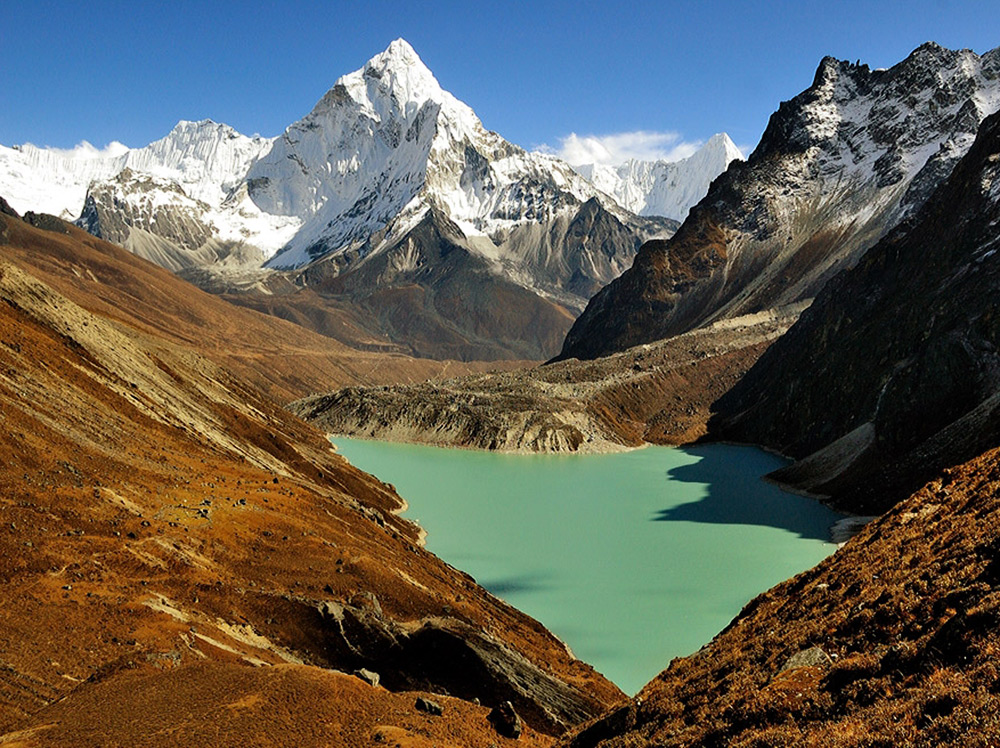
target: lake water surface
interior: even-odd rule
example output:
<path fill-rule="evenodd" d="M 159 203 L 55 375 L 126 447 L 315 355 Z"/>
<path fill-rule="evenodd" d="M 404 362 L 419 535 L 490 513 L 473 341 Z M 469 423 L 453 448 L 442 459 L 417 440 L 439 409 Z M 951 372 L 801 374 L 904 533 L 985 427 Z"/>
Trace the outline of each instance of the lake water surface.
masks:
<path fill-rule="evenodd" d="M 721 445 L 678 449 L 659 446 L 610 455 L 511 455 L 337 438 L 333 442 L 353 464 L 393 484 L 410 505 L 406 515 L 427 530 L 427 549 L 476 578 L 481 585 L 537 619 L 569 645 L 576 656 L 590 663 L 631 695 L 666 666 L 671 658 L 693 653 L 720 631 L 753 596 L 817 563 L 836 549 L 829 541 L 829 527 L 842 516 L 811 500 L 788 494 L 759 479 L 785 462 L 755 448 Z"/>

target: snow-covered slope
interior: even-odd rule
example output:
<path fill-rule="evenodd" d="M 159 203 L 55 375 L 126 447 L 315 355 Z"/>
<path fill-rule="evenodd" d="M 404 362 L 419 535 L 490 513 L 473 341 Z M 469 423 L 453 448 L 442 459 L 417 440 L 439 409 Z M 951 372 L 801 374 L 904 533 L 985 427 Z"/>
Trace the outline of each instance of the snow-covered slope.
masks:
<path fill-rule="evenodd" d="M 15 210 L 21 213 L 32 211 L 47 213 L 71 220 L 80 214 L 89 184 L 96 179 L 107 179 L 122 170 L 129 148 L 119 143 L 114 143 L 104 150 L 98 150 L 86 142 L 74 149 L 68 150 L 41 148 L 28 144 L 11 147 L 0 146 L 0 192 Z"/>
<path fill-rule="evenodd" d="M 180 121 L 168 135 L 142 148 L 131 149 L 117 142 L 102 151 L 85 143 L 73 150 L 42 148 L 29 144 L 8 148 L 0 145 L 0 188 L 15 209 L 41 211 L 74 218 L 80 214 L 90 182 L 111 178 L 125 169 L 173 181 L 182 187 L 188 196 L 218 207 L 231 190 L 241 182 L 253 161 L 270 148 L 273 139 L 243 136 L 227 125 L 205 120 L 200 122 Z"/>
<path fill-rule="evenodd" d="M 690 157 L 675 162 L 630 160 L 618 166 L 597 163 L 574 165 L 575 170 L 588 179 L 600 190 L 611 195 L 624 207 L 635 214 L 645 216 L 661 216 L 683 221 L 691 207 L 704 197 L 712 181 L 723 172 L 733 160 L 744 159 L 743 155 L 726 133 L 718 133 L 712 137 Z"/>
<path fill-rule="evenodd" d="M 322 255 L 366 245 L 365 253 L 373 252 L 418 223 L 433 205 L 467 237 L 489 238 L 472 244 L 488 258 L 501 262 L 505 236 L 523 224 L 544 224 L 598 196 L 608 209 L 622 213 L 615 202 L 557 158 L 521 149 L 486 129 L 469 107 L 444 90 L 408 43 L 398 39 L 359 70 L 342 77 L 305 118 L 289 127 L 269 153 L 254 164 L 248 176 L 252 200 L 266 212 L 301 217 L 304 227 L 270 263 L 274 267 L 299 267 Z"/>
<path fill-rule="evenodd" d="M 101 151 L 85 144 L 71 150 L 40 148 L 30 144 L 9 148 L 0 146 L 0 191 L 17 211 L 45 212 L 72 220 L 82 215 L 89 191 L 115 193 L 119 202 L 105 201 L 103 208 L 108 212 L 121 203 L 123 214 L 110 220 L 124 219 L 123 229 L 128 226 L 127 216 L 155 209 L 179 210 L 178 198 L 186 198 L 187 220 L 202 223 L 209 236 L 220 241 L 248 242 L 271 255 L 293 235 L 302 222 L 294 218 L 265 215 L 247 198 L 244 179 L 252 163 L 271 147 L 274 138 L 246 137 L 227 125 L 205 120 L 198 122 L 180 121 L 167 136 L 142 148 L 130 149 L 118 142 Z M 165 189 L 148 190 L 149 181 L 143 179 L 137 193 L 129 193 L 128 184 L 140 185 L 134 178 L 118 179 L 126 169 L 134 176 L 155 178 Z M 95 227 L 93 212 L 83 225 Z M 120 230 L 116 240 L 124 244 L 124 235 Z M 170 242 L 176 237 L 164 234 L 162 238 Z M 163 198 L 163 205 L 152 205 L 159 198 Z M 140 226 L 146 230 L 157 227 Z"/>
<path fill-rule="evenodd" d="M 547 235 L 545 227 L 554 221 L 570 222 L 583 204 L 595 198 L 620 220 L 637 228 L 640 238 L 665 233 L 663 224 L 635 222 L 610 196 L 551 155 L 529 152 L 486 130 L 470 108 L 443 89 L 409 44 L 400 38 L 358 70 L 340 78 L 308 115 L 275 139 L 243 136 L 228 126 L 208 121 L 179 123 L 166 137 L 138 150 L 115 144 L 102 152 L 86 145 L 70 152 L 27 145 L 0 149 L 0 190 L 16 209 L 50 212 L 71 219 L 80 215 L 91 185 L 95 195 L 80 223 L 100 232 L 100 225 L 117 225 L 104 234 L 122 236 L 132 217 L 160 208 L 180 211 L 179 197 L 189 198 L 185 224 L 197 219 L 215 240 L 253 244 L 271 258 L 271 267 L 296 268 L 327 255 L 357 250 L 360 260 L 395 243 L 422 221 L 432 207 L 459 230 L 471 249 L 499 271 L 511 273 L 523 286 L 538 286 L 531 277 L 531 255 L 539 253 L 528 237 Z M 117 179 L 123 170 L 172 183 L 180 190 L 150 191 L 146 182 L 131 196 L 128 186 L 141 184 L 133 179 Z M 631 263 L 632 250 L 609 262 L 609 272 L 619 272 Z M 669 202 L 667 181 L 654 174 L 658 199 Z M 691 201 L 691 189 L 675 178 L 670 184 L 683 194 L 676 201 Z M 151 206 L 157 194 L 172 197 L 164 206 Z M 136 228 L 156 233 L 158 227 L 146 221 Z M 698 168 L 700 180 L 710 164 Z M 110 215 L 122 204 L 122 216 Z"/>

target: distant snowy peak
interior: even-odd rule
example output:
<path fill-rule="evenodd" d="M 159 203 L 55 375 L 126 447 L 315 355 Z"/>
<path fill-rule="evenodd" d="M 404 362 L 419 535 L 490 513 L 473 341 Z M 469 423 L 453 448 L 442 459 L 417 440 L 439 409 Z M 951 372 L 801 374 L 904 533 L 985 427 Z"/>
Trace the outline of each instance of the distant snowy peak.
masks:
<path fill-rule="evenodd" d="M 199 122 L 180 121 L 167 136 L 142 148 L 131 149 L 116 142 L 101 151 L 86 143 L 71 150 L 38 147 L 30 144 L 9 148 L 0 146 L 0 190 L 18 211 L 34 210 L 72 219 L 80 215 L 91 183 L 110 180 L 126 169 L 174 181 L 191 197 L 217 207 L 243 179 L 250 166 L 261 154 L 270 149 L 273 139 L 244 136 L 227 125 L 204 120 Z"/>
<path fill-rule="evenodd" d="M 93 180 L 110 178 L 123 168 L 127 150 L 116 147 L 99 150 L 85 143 L 72 150 L 42 148 L 29 144 L 8 147 L 0 146 L 0 192 L 18 212 L 34 211 L 48 213 L 71 220 L 80 214 L 88 186 Z"/>
<path fill-rule="evenodd" d="M 688 158 L 674 162 L 630 160 L 618 166 L 599 164 L 573 165 L 577 172 L 591 181 L 598 189 L 613 196 L 623 207 L 636 214 L 646 216 L 662 216 L 683 221 L 691 207 L 704 197 L 712 180 L 727 169 L 731 161 L 746 158 L 726 133 L 718 133 L 710 138 L 702 147 Z"/>
<path fill-rule="evenodd" d="M 126 156 L 124 165 L 137 172 L 143 172 L 175 181 L 192 197 L 214 206 L 220 205 L 233 189 L 241 183 L 250 167 L 259 157 L 270 149 L 275 139 L 257 135 L 250 137 L 241 134 L 230 126 L 208 120 L 193 122 L 181 120 L 165 137 L 139 149 L 130 150 Z"/>
<path fill-rule="evenodd" d="M 462 118 L 478 125 L 478 120 L 471 109 L 444 90 L 410 45 L 404 39 L 397 39 L 383 52 L 369 60 L 361 69 L 340 77 L 316 108 L 325 108 L 345 94 L 360 106 L 361 112 L 378 121 L 396 118 L 411 119 L 427 101 L 434 102 L 454 111 L 459 110 Z"/>
<path fill-rule="evenodd" d="M 306 117 L 290 126 L 267 155 L 255 163 L 248 174 L 249 194 L 256 205 L 267 213 L 303 218 L 303 228 L 270 264 L 275 267 L 298 267 L 324 255 L 362 246 L 369 253 L 434 209 L 467 235 L 488 238 L 477 245 L 485 255 L 494 255 L 488 241 L 500 242 L 517 225 L 543 222 L 594 197 L 603 197 L 615 211 L 621 209 L 559 159 L 527 152 L 484 128 L 473 110 L 443 89 L 410 46 L 399 39 L 357 71 L 341 77 Z"/>

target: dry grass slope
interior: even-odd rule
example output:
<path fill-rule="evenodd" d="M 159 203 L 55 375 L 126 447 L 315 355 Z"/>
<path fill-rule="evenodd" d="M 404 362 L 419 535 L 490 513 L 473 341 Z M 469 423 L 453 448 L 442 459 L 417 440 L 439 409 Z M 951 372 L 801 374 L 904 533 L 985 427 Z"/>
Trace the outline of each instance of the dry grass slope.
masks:
<path fill-rule="evenodd" d="M 111 743 L 135 745 L 226 744 L 245 721 L 223 719 L 230 697 L 210 684 L 231 682 L 267 691 L 282 671 L 271 666 L 294 665 L 278 693 L 317 679 L 339 689 L 327 670 L 374 669 L 391 690 L 417 689 L 482 700 L 485 706 L 510 698 L 531 726 L 553 734 L 622 698 L 617 688 L 568 653 L 543 627 L 498 600 L 421 548 L 415 527 L 395 516 L 402 503 L 391 488 L 335 455 L 321 434 L 295 418 L 239 375 L 246 370 L 289 390 L 293 366 L 270 373 L 258 362 L 221 363 L 238 354 L 239 337 L 272 324 L 233 311 L 230 342 L 210 325 L 225 323 L 224 302 L 195 304 L 186 328 L 166 334 L 158 302 L 183 319 L 182 304 L 161 296 L 173 287 L 155 269 L 81 244 L 79 262 L 71 255 L 79 236 L 47 233 L 0 215 L 9 244 L 0 246 L 0 427 L 4 436 L 0 478 L 0 742 L 24 745 L 86 744 L 75 730 L 100 718 Z M 384 689 L 350 683 L 350 690 L 367 689 L 357 702 L 326 704 L 324 718 L 347 725 L 362 702 L 381 703 L 385 715 L 401 715 L 401 702 Z M 271 735 L 272 744 L 326 745 L 329 732 L 303 727 Z M 478 711 L 466 706 L 450 709 L 469 730 L 497 739 Z M 273 715 L 273 702 L 250 698 L 238 713 L 265 724 Z M 415 746 L 423 728 L 405 715 L 386 723 Z M 148 707 L 165 716 L 161 727 L 138 718 Z M 325 367 L 335 366 L 329 347 L 314 353 Z M 153 274 L 149 298 L 141 297 L 142 273 Z M 29 272 L 34 257 L 44 271 Z"/>

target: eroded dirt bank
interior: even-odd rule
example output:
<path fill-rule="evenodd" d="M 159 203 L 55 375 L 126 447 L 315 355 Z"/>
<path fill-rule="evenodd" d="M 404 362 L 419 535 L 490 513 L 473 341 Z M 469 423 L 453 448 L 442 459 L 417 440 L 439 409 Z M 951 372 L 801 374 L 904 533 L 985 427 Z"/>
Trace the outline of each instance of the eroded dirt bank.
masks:
<path fill-rule="evenodd" d="M 328 432 L 349 436 L 514 452 L 606 452 L 636 447 L 644 443 L 675 444 L 688 443 L 704 435 L 712 403 L 735 384 L 771 343 L 787 330 L 801 310 L 801 306 L 729 320 L 680 336 L 593 361 L 570 360 L 529 369 L 440 380 L 405 386 L 349 387 L 329 394 L 312 396 L 292 403 L 289 409 Z"/>

